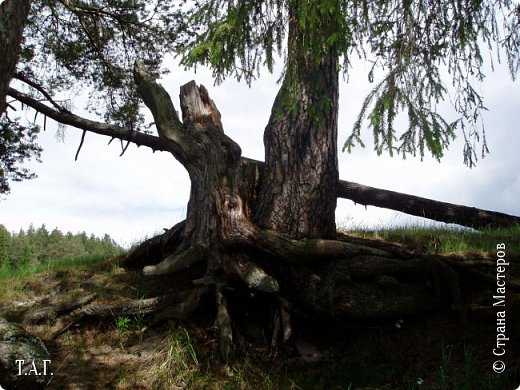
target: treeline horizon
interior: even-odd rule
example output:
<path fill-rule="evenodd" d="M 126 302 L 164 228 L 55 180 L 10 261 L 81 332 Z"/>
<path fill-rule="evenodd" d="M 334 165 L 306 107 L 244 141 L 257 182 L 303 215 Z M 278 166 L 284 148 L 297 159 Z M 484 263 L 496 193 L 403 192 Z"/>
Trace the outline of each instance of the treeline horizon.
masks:
<path fill-rule="evenodd" d="M 0 224 L 0 268 L 7 268 L 18 269 L 26 266 L 42 264 L 46 262 L 67 258 L 78 258 L 88 256 L 102 256 L 111 257 L 119 254 L 124 250 L 109 234 L 105 234 L 101 237 L 93 234 L 88 234 L 84 231 L 76 233 L 69 232 L 63 233 L 57 226 L 50 232 L 45 223 L 37 228 L 31 223 L 27 229 L 21 229 L 17 232 L 10 232 L 4 225 Z"/>

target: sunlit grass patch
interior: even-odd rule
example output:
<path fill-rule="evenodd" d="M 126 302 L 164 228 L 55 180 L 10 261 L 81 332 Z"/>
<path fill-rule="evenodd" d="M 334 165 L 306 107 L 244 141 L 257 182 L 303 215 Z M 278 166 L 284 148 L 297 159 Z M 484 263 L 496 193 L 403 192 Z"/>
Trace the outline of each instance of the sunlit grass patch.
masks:
<path fill-rule="evenodd" d="M 412 248 L 430 253 L 474 253 L 489 254 L 495 252 L 497 243 L 506 243 L 509 253 L 520 254 L 520 225 L 507 228 L 488 228 L 479 231 L 467 228 L 457 227 L 439 227 L 428 225 L 406 225 L 402 226 L 384 226 L 377 228 L 354 227 L 344 232 L 366 238 L 375 238 L 397 242 L 401 243 Z"/>
<path fill-rule="evenodd" d="M 4 264 L 0 269 L 0 280 L 14 278 L 24 278 L 34 274 L 45 272 L 64 270 L 74 268 L 79 268 L 86 269 L 107 259 L 106 255 L 90 255 L 71 258 L 65 258 L 54 260 L 50 260 L 36 264 L 27 264 L 16 267 L 9 266 L 8 264 Z"/>

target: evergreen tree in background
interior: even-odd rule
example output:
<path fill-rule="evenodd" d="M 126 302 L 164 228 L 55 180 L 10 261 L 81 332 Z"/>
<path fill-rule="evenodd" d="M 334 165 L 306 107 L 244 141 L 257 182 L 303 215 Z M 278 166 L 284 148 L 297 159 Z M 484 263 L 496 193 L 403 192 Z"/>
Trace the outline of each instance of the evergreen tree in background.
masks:
<path fill-rule="evenodd" d="M 51 261 L 67 258 L 77 258 L 87 256 L 102 256 L 111 257 L 122 253 L 122 248 L 106 233 L 101 239 L 93 235 L 88 236 L 85 232 L 74 234 L 70 232 L 63 234 L 58 228 L 54 228 L 50 233 L 44 223 L 37 229 L 31 224 L 27 230 L 22 229 L 17 233 L 10 234 L 4 226 L 0 224 L 0 267 L 8 267 L 21 268 L 28 265 L 36 265 Z"/>
<path fill-rule="evenodd" d="M 1 268 L 7 265 L 9 261 L 9 249 L 11 237 L 10 234 L 4 226 L 0 224 L 0 268 Z"/>
<path fill-rule="evenodd" d="M 185 313 L 213 301 L 215 306 L 201 309 L 215 313 L 222 356 L 226 359 L 233 348 L 241 321 L 232 319 L 243 303 L 254 306 L 251 289 L 261 291 L 276 321 L 266 320 L 264 330 L 273 329 L 273 346 L 291 336 L 291 317 L 330 321 L 389 319 L 460 306 L 459 278 L 469 279 L 469 266 L 459 268 L 446 261 L 416 254 L 413 278 L 406 277 L 411 262 L 408 254 L 389 248 L 380 249 L 380 243 L 336 236 L 335 207 L 340 191 L 337 160 L 339 75 L 348 73 L 354 57 L 366 61 L 368 78 L 373 84 L 344 148 L 360 144 L 362 123 L 373 129 L 376 153 L 422 156 L 429 153 L 439 160 L 457 133 L 465 139 L 464 159 L 470 167 L 487 148 L 479 117 L 485 106 L 476 86 L 484 77 L 484 42 L 493 56 L 503 53 L 515 78 L 520 58 L 520 12 L 516 2 L 501 0 L 384 1 L 378 0 L 258 0 L 209 0 L 186 2 L 157 1 L 155 9 L 143 1 L 33 1 L 26 24 L 25 37 L 15 78 L 7 90 L 7 96 L 43 115 L 59 122 L 83 130 L 78 155 L 87 132 L 121 140 L 121 156 L 131 144 L 168 152 L 186 168 L 192 183 L 185 221 L 136 247 L 125 259 L 127 268 L 141 268 L 146 276 L 179 272 L 194 267 L 185 277 L 194 278 L 192 299 L 170 303 Z M 201 64 L 212 68 L 217 81 L 231 76 L 251 82 L 265 65 L 271 70 L 275 59 L 282 58 L 284 74 L 264 133 L 265 163 L 243 158 L 240 146 L 226 134 L 220 113 L 206 88 L 191 81 L 180 88 L 180 117 L 168 92 L 157 82 L 162 56 L 173 49 L 187 67 Z M 20 261 L 42 261 L 65 238 L 56 233 L 51 244 L 49 231 L 43 226 L 19 242 Z M 57 99 L 72 87 L 91 90 L 93 111 L 105 118 L 102 123 L 73 114 L 70 102 Z M 82 232 L 77 238 L 83 253 L 96 252 L 105 242 Z M 457 117 L 443 118 L 437 110 L 438 105 L 451 96 Z M 139 102 L 149 108 L 155 123 L 145 127 Z M 408 127 L 399 130 L 395 126 L 399 112 L 408 117 Z M 474 226 L 464 211 L 460 213 L 462 224 Z M 194 274 L 204 268 L 204 276 Z M 210 293 L 212 298 L 198 299 Z M 158 135 L 151 135 L 153 125 Z"/>

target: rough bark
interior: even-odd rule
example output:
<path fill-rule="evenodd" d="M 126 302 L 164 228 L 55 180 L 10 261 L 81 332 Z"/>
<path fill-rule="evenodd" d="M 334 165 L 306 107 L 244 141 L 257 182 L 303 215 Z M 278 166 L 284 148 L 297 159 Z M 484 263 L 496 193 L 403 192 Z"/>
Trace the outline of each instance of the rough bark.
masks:
<path fill-rule="evenodd" d="M 2 60 L 0 62 L 0 116 L 6 111 L 6 97 L 9 84 L 14 75 L 19 56 L 23 35 L 24 28 L 30 8 L 31 0 L 5 0 L 0 6 L 0 52 Z"/>
<path fill-rule="evenodd" d="M 235 309 L 237 301 L 242 303 L 247 311 L 258 309 L 258 305 L 250 305 L 251 296 L 260 296 L 262 306 L 272 313 L 271 342 L 290 338 L 294 317 L 339 321 L 396 318 L 432 310 L 445 309 L 459 310 L 464 296 L 461 292 L 468 278 L 461 284 L 461 277 L 473 271 L 483 275 L 479 279 L 491 284 L 493 265 L 478 258 L 473 263 L 451 258 L 440 258 L 412 253 L 401 247 L 342 236 L 340 240 L 312 236 L 300 237 L 294 232 L 268 228 L 255 222 L 254 216 L 265 210 L 264 188 L 272 185 L 258 162 L 241 158 L 240 147 L 225 134 L 217 108 L 204 87 L 191 82 L 181 87 L 182 122 L 167 92 L 148 75 L 143 67 L 136 64 L 135 79 L 144 102 L 152 112 L 160 137 L 141 134 L 139 140 L 146 145 L 170 152 L 188 171 L 192 185 L 186 220 L 159 236 L 146 241 L 132 251 L 126 262 L 131 267 L 142 267 L 146 276 L 183 271 L 202 262 L 206 268 L 205 276 L 193 281 L 196 294 L 208 292 L 214 296 L 204 302 L 213 302 L 218 334 L 222 356 L 229 357 L 235 343 L 242 339 L 237 327 L 243 312 Z M 174 318 L 184 318 L 186 311 L 179 317 L 179 306 L 172 301 L 161 299 L 121 306 L 100 307 L 94 311 L 71 315 L 71 323 L 82 318 L 110 316 L 116 310 L 131 313 L 170 307 Z M 103 126 L 95 122 L 87 122 L 94 132 L 128 140 L 135 140 L 137 136 L 126 129 Z M 85 120 L 70 113 L 64 113 L 48 107 L 47 112 L 58 117 L 64 115 L 73 123 L 85 125 Z M 188 299 L 191 313 L 201 301 Z M 299 220 L 307 228 L 313 224 Z M 291 176 L 286 181 L 299 180 Z M 19 99 L 31 100 L 18 94 Z"/>
<path fill-rule="evenodd" d="M 261 188 L 259 206 L 255 218 L 259 226 L 287 234 L 294 238 L 311 237 L 334 238 L 336 233 L 335 219 L 336 197 L 336 188 L 338 179 L 337 144 L 338 80 L 338 56 L 333 47 L 325 49 L 320 60 L 316 61 L 308 46 L 308 32 L 302 31 L 299 18 L 298 2 L 293 2 L 289 10 L 288 59 L 284 81 L 274 103 L 269 121 L 264 133 L 265 157 L 265 169 L 264 184 Z M 329 27 L 325 18 L 321 30 L 325 30 Z"/>
<path fill-rule="evenodd" d="M 382 189 L 367 186 L 354 182 L 339 180 L 337 187 L 336 197 L 348 199 L 360 204 L 386 208 L 417 216 L 448 223 L 452 223 L 477 229 L 489 227 L 510 227 L 520 223 L 520 217 L 483 209 L 453 204 Z M 149 147 L 155 151 L 169 151 L 169 144 L 167 140 L 152 135 L 136 132 L 128 129 L 86 119 L 66 111 L 52 108 L 25 94 L 9 87 L 8 95 L 59 122 L 67 124 L 86 131 L 115 138 L 134 143 L 138 146 L 143 145 Z M 247 180 L 248 185 L 259 189 L 262 182 L 269 186 L 269 181 L 262 179 L 265 166 L 263 162 L 245 158 L 241 158 L 242 177 L 256 177 L 256 180 Z M 259 201 L 254 190 L 255 198 L 251 200 L 255 210 Z M 159 259 L 165 257 L 159 253 L 155 254 L 150 253 L 150 257 L 155 257 Z M 167 248 L 162 248 L 160 252 L 164 255 L 168 252 Z M 149 250 L 155 245 L 143 246 Z M 166 235 L 160 239 L 165 242 Z M 152 240 L 159 239 L 155 236 Z"/>
<path fill-rule="evenodd" d="M 510 227 L 516 224 L 520 224 L 520 217 L 513 216 L 507 214 L 433 200 L 425 198 L 372 187 L 352 182 L 340 181 L 338 185 L 338 197 L 346 198 L 363 205 L 368 205 L 395 210 L 412 215 L 447 223 L 452 223 L 479 229 L 490 227 Z"/>
<path fill-rule="evenodd" d="M 169 150 L 188 170 L 192 185 L 186 221 L 168 231 L 161 237 L 152 239 L 132 251 L 128 264 L 134 265 L 154 264 L 143 269 L 147 275 L 177 272 L 203 260 L 207 264 L 206 276 L 193 282 L 195 286 L 210 287 L 215 299 L 216 320 L 221 353 L 226 359 L 230 356 L 233 344 L 240 336 L 233 324 L 233 318 L 242 314 L 233 310 L 234 302 L 246 300 L 252 290 L 265 298 L 263 304 L 273 307 L 272 340 L 288 340 L 292 327 L 288 309 L 314 320 L 369 320 L 400 317 L 440 309 L 450 309 L 460 312 L 463 298 L 460 276 L 470 269 L 493 268 L 490 264 L 479 262 L 459 264 L 457 259 L 422 256 L 395 245 L 379 244 L 366 240 L 344 237 L 340 240 L 321 238 L 296 238 L 291 234 L 254 223 L 253 215 L 262 205 L 261 192 L 269 183 L 256 162 L 240 158 L 240 148 L 224 134 L 219 113 L 204 87 L 189 83 L 182 87 L 180 98 L 184 121 L 179 120 L 167 92 L 138 67 L 136 71 L 136 80 L 143 99 L 154 115 L 161 139 L 168 140 Z M 149 253 L 164 256 L 159 263 L 157 257 L 145 259 Z M 280 301 L 289 303 L 280 308 Z"/>
<path fill-rule="evenodd" d="M 180 99 L 183 121 L 181 122 L 166 91 L 158 84 L 141 68 L 136 66 L 135 76 L 139 91 L 145 103 L 151 110 L 159 131 L 160 138 L 168 140 L 171 152 L 187 169 L 191 182 L 191 189 L 186 221 L 180 234 L 181 241 L 171 255 L 152 268 L 146 269 L 150 273 L 168 272 L 197 261 L 197 255 L 208 263 L 208 272 L 214 276 L 225 269 L 223 265 L 227 260 L 227 256 L 220 248 L 224 240 L 250 225 L 251 206 L 249 201 L 254 198 L 248 193 L 252 190 L 249 185 L 250 181 L 242 181 L 242 173 L 251 171 L 254 175 L 254 170 L 242 170 L 241 152 L 240 147 L 224 133 L 220 118 L 220 114 L 204 87 L 191 82 L 181 87 Z"/>
<path fill-rule="evenodd" d="M 172 319 L 186 319 L 198 308 L 202 297 L 207 291 L 203 288 L 198 288 L 172 295 L 168 295 L 144 299 L 139 299 L 116 303 L 92 303 L 77 309 L 68 315 L 60 319 L 49 337 L 51 339 L 57 338 L 74 325 L 91 320 L 98 320 L 111 319 L 123 316 L 152 316 L 151 323 L 157 322 L 161 320 Z"/>

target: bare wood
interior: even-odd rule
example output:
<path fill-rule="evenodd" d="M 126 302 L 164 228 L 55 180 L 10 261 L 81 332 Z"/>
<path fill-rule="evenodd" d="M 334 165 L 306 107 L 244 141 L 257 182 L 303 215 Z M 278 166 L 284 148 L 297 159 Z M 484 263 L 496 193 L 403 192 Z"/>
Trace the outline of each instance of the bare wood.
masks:
<path fill-rule="evenodd" d="M 227 306 L 226 300 L 220 289 L 217 289 L 216 298 L 217 313 L 215 325 L 218 331 L 219 335 L 219 345 L 221 357 L 226 361 L 230 358 L 233 348 L 233 335 L 231 319 Z"/>
<path fill-rule="evenodd" d="M 92 302 L 96 297 L 96 293 L 88 294 L 75 299 L 69 300 L 52 305 L 40 307 L 35 310 L 29 311 L 24 317 L 23 322 L 26 323 L 34 324 L 56 319 L 57 317 L 68 313 Z"/>
<path fill-rule="evenodd" d="M 205 248 L 198 246 L 191 246 L 191 247 L 178 253 L 175 252 L 167 257 L 158 264 L 147 266 L 143 268 L 143 274 L 147 276 L 156 275 L 169 274 L 181 271 L 187 269 L 195 264 L 206 260 L 207 252 Z"/>
<path fill-rule="evenodd" d="M 268 293 L 278 293 L 280 288 L 278 282 L 274 277 L 270 275 L 260 266 L 242 257 L 237 260 L 228 262 L 226 269 L 231 276 L 235 276 L 251 289 Z"/>
<path fill-rule="evenodd" d="M 447 223 L 452 223 L 479 229 L 492 226 L 509 227 L 520 223 L 520 217 L 498 212 L 448 203 L 368 186 L 353 182 L 339 180 L 337 197 L 348 199 L 360 204 L 390 209 L 413 215 Z M 9 88 L 8 95 L 53 119 L 61 123 L 94 133 L 124 140 L 140 145 L 148 146 L 154 150 L 171 151 L 171 144 L 158 137 L 107 124 L 86 119 L 68 112 L 60 112 L 13 88 Z M 265 163 L 247 158 L 242 158 L 242 166 L 247 167 L 255 166 L 257 171 L 261 174 Z"/>
<path fill-rule="evenodd" d="M 210 98 L 207 89 L 202 85 L 197 87 L 196 82 L 193 81 L 181 86 L 180 94 L 181 106 L 184 124 L 197 125 L 203 127 L 211 126 L 215 129 L 219 130 L 223 132 L 220 113 L 212 99 Z"/>
<path fill-rule="evenodd" d="M 283 298 L 279 298 L 280 324 L 281 322 L 282 338 L 283 342 L 287 342 L 292 335 L 292 330 L 290 313 L 289 302 Z"/>

